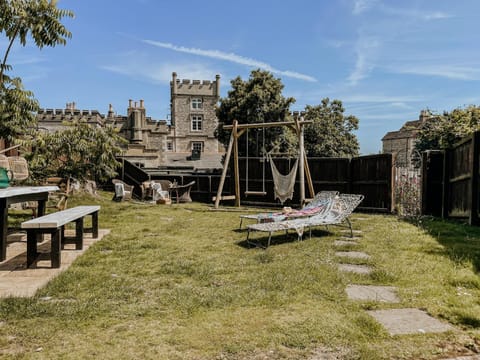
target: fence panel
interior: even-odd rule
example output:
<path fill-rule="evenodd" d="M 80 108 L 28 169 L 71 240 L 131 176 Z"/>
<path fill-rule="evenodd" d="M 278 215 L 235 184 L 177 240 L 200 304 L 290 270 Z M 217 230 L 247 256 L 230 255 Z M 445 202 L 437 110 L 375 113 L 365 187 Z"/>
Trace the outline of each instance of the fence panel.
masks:
<path fill-rule="evenodd" d="M 368 209 L 377 211 L 390 212 L 393 210 L 392 188 L 392 169 L 393 163 L 391 154 L 380 154 L 360 157 L 351 159 L 351 192 L 365 195 L 365 200 L 361 203 L 360 208 Z"/>
<path fill-rule="evenodd" d="M 439 217 L 442 216 L 443 200 L 443 190 L 444 182 L 443 184 L 444 152 L 442 151 L 427 151 L 422 156 L 422 215 L 430 215 Z"/>
<path fill-rule="evenodd" d="M 447 183 L 446 211 L 448 217 L 468 217 L 470 213 L 471 208 L 472 176 L 472 157 L 473 135 L 463 140 L 448 151 L 447 162 Z"/>

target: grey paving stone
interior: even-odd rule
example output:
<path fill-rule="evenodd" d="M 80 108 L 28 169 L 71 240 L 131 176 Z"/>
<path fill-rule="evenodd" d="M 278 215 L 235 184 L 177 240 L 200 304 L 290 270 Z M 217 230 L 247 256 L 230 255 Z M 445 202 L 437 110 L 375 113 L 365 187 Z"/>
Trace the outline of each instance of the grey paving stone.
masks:
<path fill-rule="evenodd" d="M 400 301 L 396 293 L 396 287 L 386 286 L 360 285 L 348 285 L 346 289 L 347 294 L 349 299 L 354 300 L 368 300 L 381 302 L 396 303 Z"/>
<path fill-rule="evenodd" d="M 342 236 L 338 239 L 349 241 L 357 241 L 362 239 L 361 237 L 355 236 L 352 237 L 348 236 Z"/>
<path fill-rule="evenodd" d="M 350 272 L 358 274 L 369 274 L 374 270 L 370 267 L 365 265 L 342 264 L 338 265 L 339 270 L 346 272 Z"/>
<path fill-rule="evenodd" d="M 339 251 L 335 253 L 336 256 L 341 257 L 345 257 L 355 259 L 362 259 L 367 260 L 365 259 L 370 259 L 370 255 L 367 254 L 363 252 L 355 251 Z"/>
<path fill-rule="evenodd" d="M 410 308 L 404 309 L 378 310 L 366 311 L 387 329 L 386 330 L 391 334 L 389 335 L 413 334 L 445 332 L 446 331 L 453 330 L 453 328 L 450 324 L 444 323 L 432 317 L 422 310 Z"/>
<path fill-rule="evenodd" d="M 360 230 L 352 230 L 352 232 L 354 235 L 357 234 L 362 234 L 362 231 Z M 348 229 L 344 229 L 340 231 L 343 233 L 347 233 L 350 234 L 350 230 Z"/>
<path fill-rule="evenodd" d="M 355 241 L 341 240 L 337 240 L 334 242 L 334 246 L 358 246 L 359 244 L 359 243 Z"/>

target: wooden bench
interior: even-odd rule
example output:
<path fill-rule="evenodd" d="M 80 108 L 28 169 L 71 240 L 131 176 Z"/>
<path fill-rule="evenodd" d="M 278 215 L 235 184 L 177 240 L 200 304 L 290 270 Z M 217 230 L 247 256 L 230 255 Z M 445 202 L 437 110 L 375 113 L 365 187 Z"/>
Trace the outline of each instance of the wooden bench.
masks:
<path fill-rule="evenodd" d="M 21 228 L 27 230 L 27 267 L 30 267 L 36 260 L 38 256 L 37 247 L 37 241 L 38 237 L 44 234 L 51 234 L 51 250 L 50 254 L 51 264 L 52 268 L 59 268 L 61 264 L 61 249 L 66 242 L 74 241 L 77 250 L 81 250 L 83 246 L 84 223 L 83 220 L 85 216 L 92 215 L 92 234 L 93 238 L 98 237 L 98 212 L 101 206 L 80 206 L 60 211 L 26 221 L 21 224 Z M 65 225 L 75 221 L 75 236 L 72 238 L 66 238 L 64 233 Z"/>

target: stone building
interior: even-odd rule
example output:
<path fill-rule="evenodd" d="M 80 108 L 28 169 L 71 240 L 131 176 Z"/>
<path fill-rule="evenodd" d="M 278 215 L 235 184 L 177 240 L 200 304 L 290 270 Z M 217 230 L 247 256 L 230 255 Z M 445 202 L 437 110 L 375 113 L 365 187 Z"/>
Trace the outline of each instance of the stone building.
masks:
<path fill-rule="evenodd" d="M 412 163 L 412 158 L 414 155 L 414 151 L 417 133 L 425 121 L 431 117 L 431 114 L 426 110 L 421 110 L 418 120 L 408 121 L 397 131 L 388 132 L 382 139 L 382 153 L 391 153 L 395 155 L 395 162 L 397 166 L 406 167 L 410 167 Z"/>
<path fill-rule="evenodd" d="M 174 71 L 170 84 L 171 94 L 170 104 L 171 110 L 171 121 L 153 119 L 148 116 L 143 99 L 138 101 L 129 100 L 127 115 L 117 115 L 110 104 L 108 114 L 102 114 L 95 110 L 78 110 L 75 103 L 67 104 L 66 109 L 41 109 L 37 115 L 39 129 L 54 131 L 65 126 L 63 121 L 85 120 L 93 125 L 99 126 L 112 125 L 118 128 L 121 135 L 128 140 L 121 157 L 142 168 L 156 170 L 176 168 L 190 169 L 194 171 L 217 169 L 222 168 L 221 157 L 224 152 L 224 148 L 213 135 L 218 123 L 215 112 L 215 108 L 220 95 L 220 75 L 216 76 L 215 80 L 180 80 Z"/>

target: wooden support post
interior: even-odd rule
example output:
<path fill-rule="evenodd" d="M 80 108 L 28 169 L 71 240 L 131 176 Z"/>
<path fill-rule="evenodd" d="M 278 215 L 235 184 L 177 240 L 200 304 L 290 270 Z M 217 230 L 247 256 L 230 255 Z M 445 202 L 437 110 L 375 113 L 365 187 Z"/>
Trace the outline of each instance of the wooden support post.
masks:
<path fill-rule="evenodd" d="M 307 183 L 309 190 L 310 196 L 312 199 L 315 195 L 312 178 L 311 179 L 311 174 L 309 168 L 307 156 L 305 151 L 304 153 L 304 160 L 305 174 L 307 178 Z"/>
<path fill-rule="evenodd" d="M 217 194 L 215 200 L 215 208 L 219 208 L 219 202 L 220 202 L 227 171 L 228 169 L 230 159 L 233 145 L 234 141 L 234 136 L 232 131 L 227 151 L 225 158 L 224 164 L 220 181 L 219 186 L 217 190 Z"/>
<path fill-rule="evenodd" d="M 305 168 L 304 164 L 305 160 L 304 151 L 304 137 L 303 126 L 299 123 L 302 122 L 303 124 L 303 117 L 300 120 L 296 119 L 295 120 L 297 131 L 297 135 L 299 139 L 299 170 L 300 200 L 300 204 L 302 207 L 305 203 Z"/>
<path fill-rule="evenodd" d="M 239 169 L 238 148 L 238 135 L 237 130 L 238 122 L 235 120 L 233 124 L 233 128 L 232 132 L 234 139 L 234 167 L 235 189 L 235 195 L 236 197 L 235 206 L 240 207 L 240 186 Z"/>

